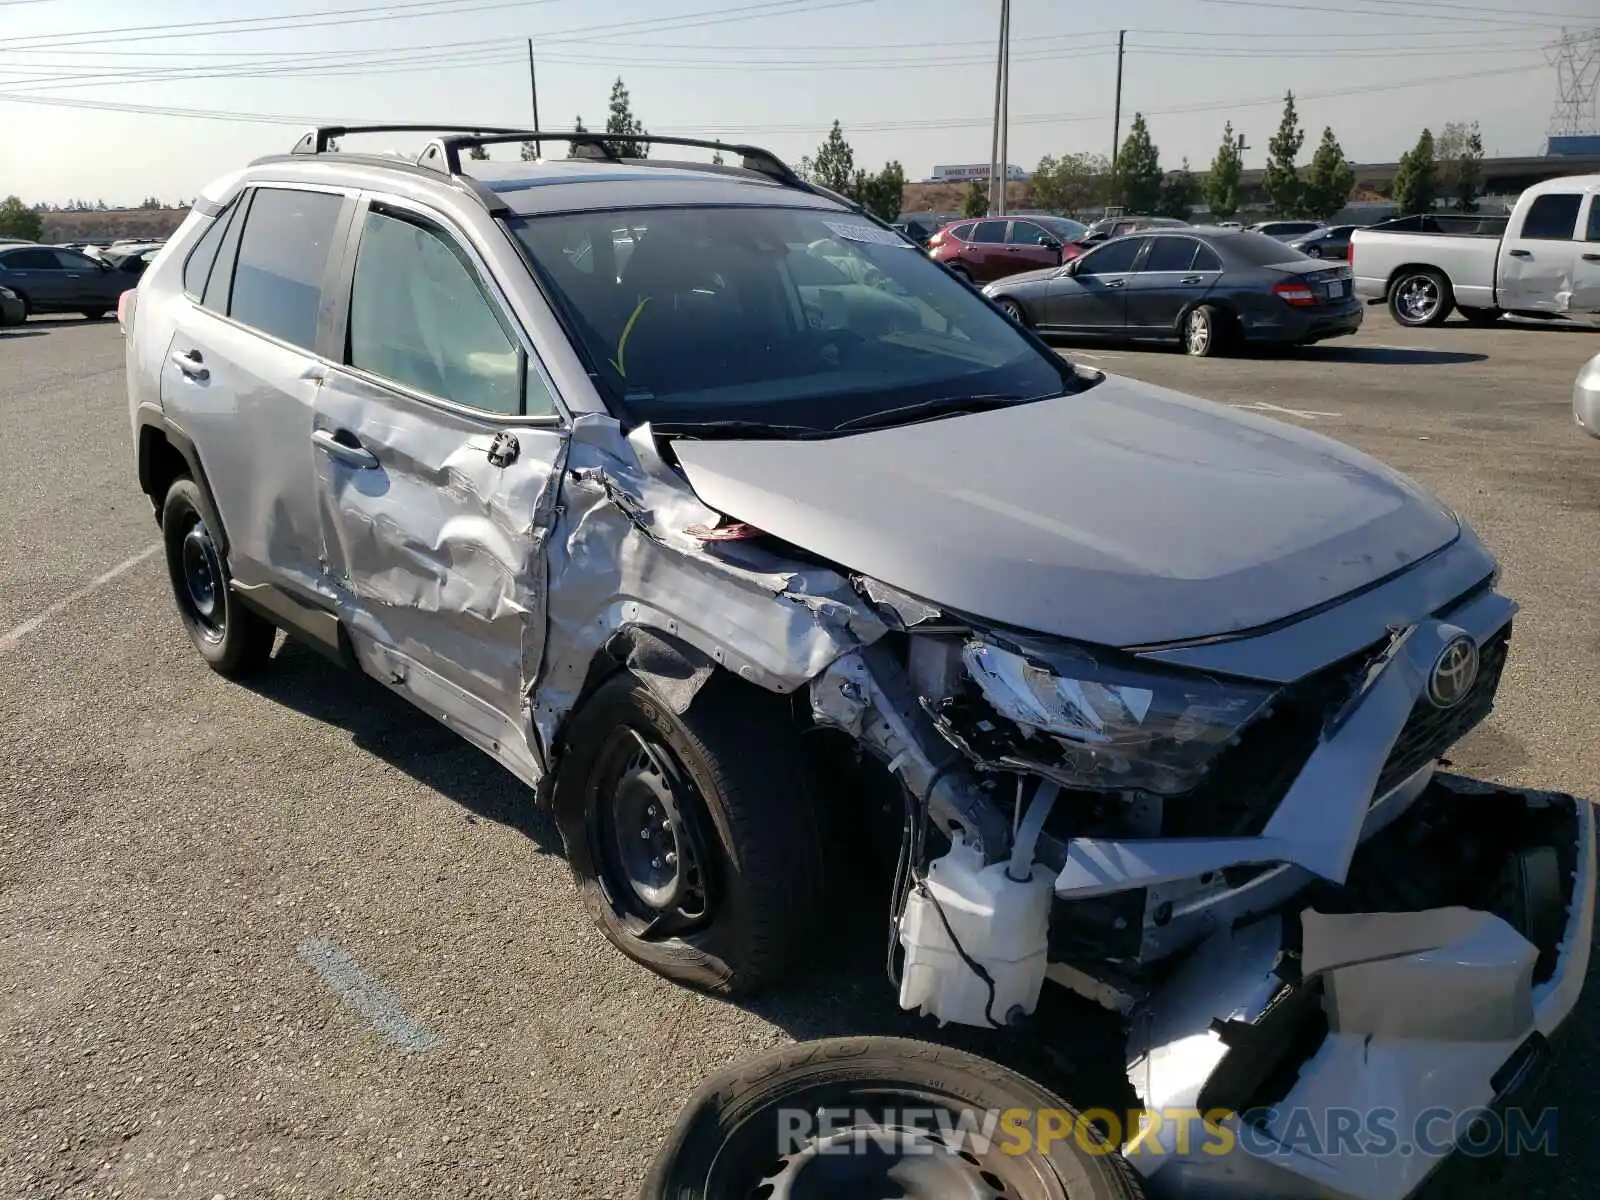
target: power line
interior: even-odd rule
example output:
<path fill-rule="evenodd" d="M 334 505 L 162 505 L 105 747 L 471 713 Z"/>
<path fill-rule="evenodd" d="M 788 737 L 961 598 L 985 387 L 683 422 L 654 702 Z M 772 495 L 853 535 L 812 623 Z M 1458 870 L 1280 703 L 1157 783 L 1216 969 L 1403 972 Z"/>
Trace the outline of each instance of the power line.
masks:
<path fill-rule="evenodd" d="M 323 124 L 378 123 L 372 117 L 276 115 L 123 103 L 76 98 L 0 93 L 0 102 L 136 114 L 301 127 Z M 1445 83 L 1525 74 L 1546 67 L 1542 62 L 1487 70 L 1418 77 L 1390 85 L 1367 86 L 1297 94 L 1297 103 L 1395 92 Z M 950 129 L 989 125 L 990 116 L 856 123 L 849 126 L 852 133 Z M 657 131 L 663 134 L 685 134 L 816 133 L 820 127 L 814 122 L 782 125 L 736 126 L 675 125 Z M 1282 95 L 1251 98 L 1209 101 L 1163 109 L 1144 110 L 1147 117 L 1213 112 L 1282 105 Z M 1098 122 L 1109 119 L 1110 114 L 1073 112 L 1012 116 L 1011 123 L 1029 125 Z"/>
<path fill-rule="evenodd" d="M 1372 7 L 1352 8 L 1343 5 L 1337 15 L 1343 17 L 1354 15 L 1389 16 L 1397 9 L 1406 14 L 1414 14 L 1419 10 L 1446 13 L 1473 13 L 1486 14 L 1494 23 L 1521 28 L 1528 26 L 1527 17 L 1550 18 L 1561 23 L 1583 19 L 1577 14 L 1518 9 L 1515 15 L 1507 16 L 1504 9 L 1454 3 L 1449 0 L 1347 0 L 1347 5 L 1351 3 Z M 1328 10 L 1274 0 L 1201 0 L 1205 4 L 1243 8 L 1270 9 L 1296 12 L 1306 16 L 1326 16 Z"/>
<path fill-rule="evenodd" d="M 343 52 L 300 58 L 295 63 L 235 63 L 204 71 L 181 66 L 83 71 L 65 63 L 52 69 L 62 73 L 0 80 L 0 86 L 8 89 L 97 87 L 114 84 L 308 76 L 322 78 L 492 66 L 523 62 L 523 52 L 497 40 L 472 43 L 477 49 L 420 51 L 412 54 L 353 59 Z M 602 57 L 547 52 L 540 55 L 544 62 L 574 65 L 599 65 L 637 70 L 682 70 L 751 73 L 831 70 L 880 72 L 989 66 L 989 56 L 925 57 L 858 61 L 777 59 L 733 64 L 721 59 L 633 59 L 609 55 Z M 1545 43 L 1493 43 L 1467 47 L 1389 48 L 1385 49 L 1328 47 L 1301 51 L 1206 50 L 1194 47 L 1132 46 L 1132 53 L 1164 57 L 1244 57 L 1279 61 L 1444 56 L 1455 57 L 1541 50 Z M 1110 55 L 1116 47 L 1090 43 L 1056 51 L 1047 50 L 1013 56 L 1017 62 L 1053 62 Z M 52 70 L 35 64 L 30 70 Z"/>

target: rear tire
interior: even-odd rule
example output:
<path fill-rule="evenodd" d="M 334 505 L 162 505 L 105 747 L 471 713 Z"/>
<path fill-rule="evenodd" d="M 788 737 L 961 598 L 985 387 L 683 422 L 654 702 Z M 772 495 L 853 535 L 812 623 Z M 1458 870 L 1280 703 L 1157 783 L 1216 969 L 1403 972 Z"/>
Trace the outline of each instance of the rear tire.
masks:
<path fill-rule="evenodd" d="M 83 310 L 82 314 L 87 320 L 94 321 L 102 320 L 107 315 L 107 310 L 101 309 L 90 309 L 88 310 Z"/>
<path fill-rule="evenodd" d="M 1223 344 L 1228 332 L 1227 317 L 1217 306 L 1202 304 L 1190 310 L 1184 317 L 1181 330 L 1184 349 L 1189 356 L 1204 357 L 1218 356 L 1224 348 Z"/>
<path fill-rule="evenodd" d="M 571 720 L 553 798 L 554 812 L 581 897 L 600 931 L 624 954 L 668 979 L 711 993 L 744 996 L 759 991 L 794 968 L 818 933 L 814 918 L 821 889 L 820 813 L 810 794 L 797 737 L 782 699 L 725 675 L 713 675 L 681 716 L 662 704 L 639 677 L 625 670 L 604 682 Z"/>
<path fill-rule="evenodd" d="M 1144 1194 L 1126 1159 L 1061 1099 L 1013 1071 L 973 1055 L 929 1042 L 858 1036 L 791 1045 L 728 1068 L 705 1082 L 688 1103 L 650 1166 L 638 1200 L 738 1200 L 767 1195 L 898 1196 L 936 1200 L 959 1195 L 1002 1196 L 1017 1200 L 1136 1200 Z M 810 1140 L 819 1108 L 846 1126 L 829 1139 Z M 1025 1115 L 1017 1128 L 995 1123 L 987 1145 L 980 1135 L 997 1113 Z M 859 1109 L 886 1131 L 882 1140 L 874 1139 L 872 1126 L 847 1127 Z M 1043 1151 L 1039 1146 L 1047 1112 L 1060 1123 Z M 904 1132 L 914 1111 L 918 1134 Z"/>
<path fill-rule="evenodd" d="M 1454 306 L 1453 293 L 1449 281 L 1442 273 L 1432 269 L 1418 269 L 1404 272 L 1395 279 L 1389 291 L 1388 306 L 1393 318 L 1398 324 L 1408 327 L 1428 327 L 1440 325 L 1446 320 Z"/>
<path fill-rule="evenodd" d="M 180 619 L 193 644 L 212 670 L 229 677 L 243 676 L 262 668 L 270 658 L 277 631 L 271 623 L 245 606 L 233 591 L 226 561 L 205 521 L 200 491 L 192 480 L 180 477 L 169 488 L 162 506 L 161 526 L 168 570 Z"/>

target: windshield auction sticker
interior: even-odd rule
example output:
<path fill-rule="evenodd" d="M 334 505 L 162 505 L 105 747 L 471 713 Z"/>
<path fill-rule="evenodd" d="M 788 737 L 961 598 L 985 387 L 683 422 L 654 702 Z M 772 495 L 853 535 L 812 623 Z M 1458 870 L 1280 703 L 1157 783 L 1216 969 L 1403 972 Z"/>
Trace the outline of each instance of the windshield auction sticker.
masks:
<path fill-rule="evenodd" d="M 897 233 L 864 223 L 826 220 L 824 224 L 837 238 L 853 242 L 876 245 L 914 247 Z"/>

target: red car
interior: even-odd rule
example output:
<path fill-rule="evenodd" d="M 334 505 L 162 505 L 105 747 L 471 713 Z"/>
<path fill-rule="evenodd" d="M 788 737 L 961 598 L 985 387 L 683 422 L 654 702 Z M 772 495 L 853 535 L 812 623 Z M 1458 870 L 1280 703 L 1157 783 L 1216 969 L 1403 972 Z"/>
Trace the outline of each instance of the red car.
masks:
<path fill-rule="evenodd" d="M 971 219 L 948 224 L 933 235 L 928 244 L 928 255 L 976 283 L 986 283 L 1021 272 L 1059 265 L 1081 254 L 1088 227 L 1074 220 L 1047 215 L 1031 215 L 1006 218 Z"/>

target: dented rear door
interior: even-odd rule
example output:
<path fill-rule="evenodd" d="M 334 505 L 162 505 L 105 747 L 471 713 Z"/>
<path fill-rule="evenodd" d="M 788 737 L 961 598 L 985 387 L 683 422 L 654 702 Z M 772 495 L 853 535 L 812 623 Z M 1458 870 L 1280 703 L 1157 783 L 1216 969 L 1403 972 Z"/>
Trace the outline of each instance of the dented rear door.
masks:
<path fill-rule="evenodd" d="M 523 695 L 542 658 L 545 614 L 543 549 L 566 436 L 550 388 L 488 273 L 464 236 L 436 218 L 407 206 L 370 200 L 356 216 L 341 365 L 330 371 L 317 396 L 311 432 L 326 564 L 357 653 L 368 670 L 501 757 L 517 757 L 504 742 L 521 740 Z"/>

